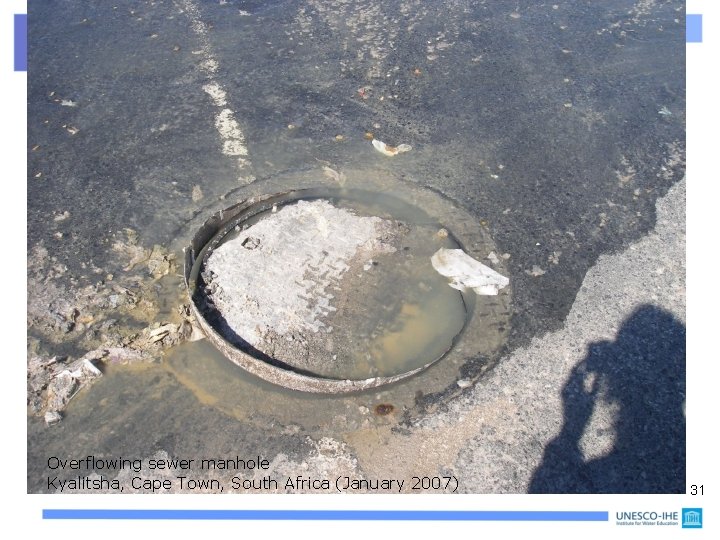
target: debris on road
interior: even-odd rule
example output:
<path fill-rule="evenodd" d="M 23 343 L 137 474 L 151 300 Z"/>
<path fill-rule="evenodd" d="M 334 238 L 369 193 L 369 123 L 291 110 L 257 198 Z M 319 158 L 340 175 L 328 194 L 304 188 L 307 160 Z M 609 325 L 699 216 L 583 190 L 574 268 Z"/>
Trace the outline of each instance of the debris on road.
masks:
<path fill-rule="evenodd" d="M 525 273 L 533 277 L 538 277 L 543 275 L 547 272 L 541 268 L 541 267 L 537 265 L 533 265 L 532 269 L 530 270 L 525 270 Z"/>
<path fill-rule="evenodd" d="M 344 186 L 346 182 L 346 177 L 344 173 L 336 171 L 328 166 L 323 166 L 322 168 L 325 176 L 337 182 L 340 186 Z"/>
<path fill-rule="evenodd" d="M 480 295 L 497 295 L 499 290 L 509 285 L 509 279 L 469 256 L 462 249 L 449 249 L 441 248 L 431 257 L 432 267 L 442 275 L 451 278 L 450 287 L 463 291 L 469 288 Z"/>
<path fill-rule="evenodd" d="M 383 154 L 387 156 L 394 156 L 411 150 L 413 148 L 409 145 L 405 144 L 400 144 L 399 146 L 395 147 L 388 145 L 385 143 L 376 139 L 372 139 L 372 144 L 376 150 Z"/>

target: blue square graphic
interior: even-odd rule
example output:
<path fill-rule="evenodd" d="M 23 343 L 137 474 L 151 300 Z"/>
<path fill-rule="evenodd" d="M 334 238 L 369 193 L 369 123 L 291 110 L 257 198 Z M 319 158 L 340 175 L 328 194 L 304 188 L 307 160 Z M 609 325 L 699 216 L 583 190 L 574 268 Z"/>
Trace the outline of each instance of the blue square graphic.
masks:
<path fill-rule="evenodd" d="M 686 43 L 702 43 L 702 14 L 686 14 Z"/>
<path fill-rule="evenodd" d="M 27 14 L 14 14 L 14 71 L 27 71 Z"/>
<path fill-rule="evenodd" d="M 702 528 L 702 508 L 682 508 L 682 528 Z"/>

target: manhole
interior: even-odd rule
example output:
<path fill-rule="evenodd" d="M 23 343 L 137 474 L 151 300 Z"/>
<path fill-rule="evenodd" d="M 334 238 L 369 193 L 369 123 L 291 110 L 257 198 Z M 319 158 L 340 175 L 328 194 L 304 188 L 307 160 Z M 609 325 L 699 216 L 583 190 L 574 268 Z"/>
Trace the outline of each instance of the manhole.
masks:
<path fill-rule="evenodd" d="M 448 286 L 447 281 L 432 268 L 431 257 L 438 249 L 460 247 L 450 232 L 420 208 L 393 196 L 354 189 L 319 188 L 251 198 L 215 214 L 201 227 L 186 252 L 186 278 L 195 315 L 209 339 L 233 362 L 259 377 L 293 389 L 313 392 L 336 393 L 366 389 L 401 380 L 420 371 L 442 358 L 462 331 L 473 299 Z"/>

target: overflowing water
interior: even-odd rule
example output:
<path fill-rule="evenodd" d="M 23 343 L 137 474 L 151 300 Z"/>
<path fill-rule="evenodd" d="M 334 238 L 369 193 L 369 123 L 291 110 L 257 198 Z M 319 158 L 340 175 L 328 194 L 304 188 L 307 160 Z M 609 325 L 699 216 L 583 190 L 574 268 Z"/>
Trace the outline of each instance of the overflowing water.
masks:
<path fill-rule="evenodd" d="M 467 315 L 466 300 L 433 269 L 429 259 L 437 249 L 458 247 L 448 231 L 424 212 L 393 196 L 360 190 L 310 190 L 302 193 L 305 206 L 299 206 L 294 196 L 276 197 L 271 210 L 253 214 L 249 220 L 232 220 L 208 244 L 215 249 L 199 259 L 196 265 L 211 263 L 213 282 L 213 311 L 223 318 L 217 329 L 230 342 L 236 336 L 277 360 L 320 376 L 342 379 L 360 379 L 395 376 L 429 365 L 444 355 L 463 328 Z M 354 232 L 350 229 L 356 223 L 371 232 L 378 222 L 386 231 L 399 231 L 393 241 L 374 253 L 358 251 L 352 266 L 332 253 L 357 252 L 347 240 Z M 323 222 L 327 234 L 321 234 L 316 227 L 318 219 Z M 341 223 L 325 223 L 326 219 L 346 220 Z M 266 339 L 269 327 L 275 340 Z M 245 247 L 251 239 L 256 245 Z M 201 273 L 208 277 L 210 269 Z M 322 198 L 316 203 L 307 200 Z"/>

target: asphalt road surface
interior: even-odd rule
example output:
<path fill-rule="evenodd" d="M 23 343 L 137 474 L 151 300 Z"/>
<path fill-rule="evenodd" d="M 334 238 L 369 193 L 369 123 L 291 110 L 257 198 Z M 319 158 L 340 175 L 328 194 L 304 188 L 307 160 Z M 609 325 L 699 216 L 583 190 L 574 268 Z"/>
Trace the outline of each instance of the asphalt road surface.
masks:
<path fill-rule="evenodd" d="M 415 476 L 455 476 L 461 493 L 583 492 L 674 493 L 685 492 L 685 268 L 684 264 L 685 70 L 685 4 L 677 1 L 536 2 L 418 1 L 184 1 L 90 2 L 29 2 L 28 107 L 28 252 L 40 246 L 64 268 L 52 282 L 68 294 L 109 274 L 122 277 L 126 263 L 112 247 L 127 227 L 137 231 L 139 246 L 162 245 L 180 255 L 198 221 L 242 194 L 280 186 L 299 176 L 322 176 L 322 166 L 381 175 L 429 189 L 477 219 L 505 259 L 512 289 L 512 310 L 505 342 L 490 371 L 465 373 L 473 382 L 434 390 L 384 416 L 375 416 L 373 406 L 393 399 L 393 390 L 334 400 L 284 393 L 234 372 L 200 344 L 148 368 L 116 368 L 72 401 L 61 424 L 48 427 L 40 417 L 28 416 L 28 491 L 49 491 L 47 456 L 205 457 L 221 455 L 267 456 L 277 476 L 404 478 Z M 50 356 L 62 349 L 81 356 L 81 340 L 70 345 L 32 334 L 36 349 Z M 391 145 L 410 144 L 413 150 L 391 158 L 378 153 L 365 138 L 367 132 Z M 215 372 L 201 381 L 193 359 L 203 356 Z M 235 376 L 241 391 L 226 387 Z"/>

